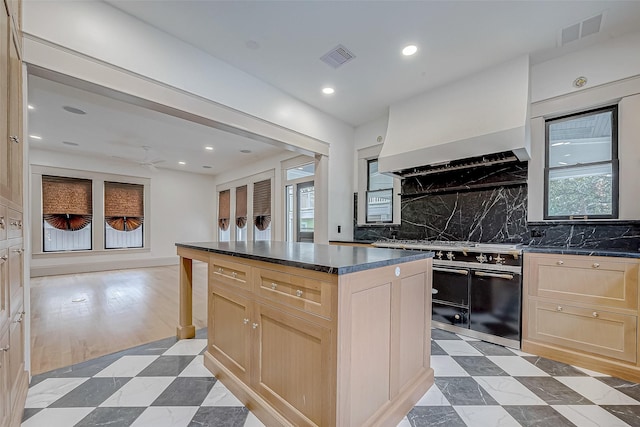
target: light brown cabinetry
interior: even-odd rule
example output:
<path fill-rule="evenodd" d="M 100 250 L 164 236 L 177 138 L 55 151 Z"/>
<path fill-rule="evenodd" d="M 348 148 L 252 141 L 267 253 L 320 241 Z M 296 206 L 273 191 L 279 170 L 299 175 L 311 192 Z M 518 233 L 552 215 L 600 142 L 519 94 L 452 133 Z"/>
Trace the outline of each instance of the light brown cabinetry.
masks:
<path fill-rule="evenodd" d="M 524 260 L 525 276 L 524 280 L 525 298 L 523 306 L 523 340 L 522 347 L 524 351 L 640 382 L 640 361 L 638 357 L 639 336 L 638 321 L 638 288 L 639 260 L 625 258 L 527 253 Z"/>
<path fill-rule="evenodd" d="M 209 305 L 208 344 L 204 365 L 268 426 L 359 426 L 396 425 L 433 383 L 433 371 L 430 367 L 431 259 L 425 259 L 346 274 L 339 275 L 213 253 L 209 260 Z M 178 248 L 179 256 L 192 256 L 189 251 Z"/>

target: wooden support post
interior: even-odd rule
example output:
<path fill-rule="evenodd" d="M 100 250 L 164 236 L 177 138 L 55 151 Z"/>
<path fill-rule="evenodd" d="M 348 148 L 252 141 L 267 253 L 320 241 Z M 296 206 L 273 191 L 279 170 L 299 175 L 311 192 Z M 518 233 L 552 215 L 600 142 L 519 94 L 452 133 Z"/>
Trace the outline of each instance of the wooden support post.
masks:
<path fill-rule="evenodd" d="M 177 335 L 178 339 L 186 339 L 195 337 L 195 326 L 193 325 L 192 314 L 192 259 L 183 257 L 180 257 L 180 303 L 179 324 L 177 328 Z"/>

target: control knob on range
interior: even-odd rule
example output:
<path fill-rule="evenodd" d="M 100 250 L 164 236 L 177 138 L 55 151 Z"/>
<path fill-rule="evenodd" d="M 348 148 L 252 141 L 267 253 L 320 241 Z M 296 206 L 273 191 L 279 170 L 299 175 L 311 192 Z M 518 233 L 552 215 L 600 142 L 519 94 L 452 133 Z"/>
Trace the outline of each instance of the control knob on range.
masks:
<path fill-rule="evenodd" d="M 438 259 L 441 260 L 443 255 L 442 251 L 439 251 L 435 254 Z"/>
<path fill-rule="evenodd" d="M 502 264 L 505 259 L 506 258 L 501 257 L 501 255 L 499 254 L 494 258 L 497 265 L 498 264 Z"/>
<path fill-rule="evenodd" d="M 448 251 L 446 255 L 448 260 L 452 261 L 455 257 L 456 256 L 452 253 L 454 252 Z"/>
<path fill-rule="evenodd" d="M 478 256 L 476 256 L 476 259 L 479 261 L 477 262 L 483 263 L 487 262 L 487 257 L 482 253 Z"/>

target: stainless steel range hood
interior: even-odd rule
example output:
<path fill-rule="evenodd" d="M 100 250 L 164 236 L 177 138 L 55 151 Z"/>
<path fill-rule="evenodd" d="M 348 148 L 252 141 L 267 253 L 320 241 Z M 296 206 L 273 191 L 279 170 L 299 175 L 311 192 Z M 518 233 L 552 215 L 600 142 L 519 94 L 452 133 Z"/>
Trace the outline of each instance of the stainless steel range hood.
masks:
<path fill-rule="evenodd" d="M 510 151 L 521 161 L 528 160 L 530 143 L 529 128 L 529 58 L 525 56 L 489 69 L 390 106 L 387 132 L 379 159 L 379 167 L 382 172 L 402 175 L 402 171 L 421 166 L 447 163 L 451 161 L 501 152 Z"/>

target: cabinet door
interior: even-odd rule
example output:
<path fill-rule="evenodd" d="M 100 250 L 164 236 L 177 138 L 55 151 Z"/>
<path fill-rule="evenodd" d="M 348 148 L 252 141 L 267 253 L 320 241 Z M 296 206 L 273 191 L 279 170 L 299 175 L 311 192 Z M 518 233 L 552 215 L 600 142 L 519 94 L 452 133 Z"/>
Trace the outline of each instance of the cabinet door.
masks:
<path fill-rule="evenodd" d="M 250 302 L 247 298 L 217 287 L 210 287 L 208 310 L 209 315 L 208 332 L 208 351 L 227 368 L 245 383 L 249 382 L 250 356 L 250 331 L 252 327 Z"/>
<path fill-rule="evenodd" d="M 281 310 L 265 305 L 256 303 L 255 309 L 258 327 L 253 330 L 257 347 L 252 352 L 255 358 L 252 382 L 253 387 L 260 395 L 297 426 L 326 426 L 335 424 L 335 419 L 330 419 L 335 410 L 331 408 L 332 402 L 332 388 L 330 368 L 332 357 L 330 353 L 330 330 L 301 319 Z"/>
<path fill-rule="evenodd" d="M 10 311 L 12 318 L 20 310 L 22 310 L 24 296 L 23 277 L 23 260 L 24 252 L 20 244 L 9 247 L 8 261 L 9 291 L 9 303 Z"/>
<path fill-rule="evenodd" d="M 9 374 L 10 398 L 10 407 L 13 408 L 19 397 L 18 395 L 23 389 L 21 382 L 25 380 L 24 369 L 24 315 L 21 307 L 18 307 L 18 312 L 12 319 L 9 331 Z"/>
<path fill-rule="evenodd" d="M 0 327 L 5 324 L 8 319 L 9 315 L 9 285 L 8 268 L 9 264 L 8 259 L 8 249 L 0 249 Z"/>
<path fill-rule="evenodd" d="M 11 198 L 11 191 L 9 183 L 10 156 L 9 147 L 9 136 L 7 124 L 8 106 L 8 87 L 9 81 L 8 77 L 9 63 L 9 55 L 8 51 L 10 35 L 9 17 L 6 5 L 3 1 L 0 5 L 0 196 L 9 199 Z"/>
<path fill-rule="evenodd" d="M 8 386 L 8 378 L 9 374 L 8 369 L 8 360 L 9 360 L 6 349 L 9 349 L 9 335 L 7 330 L 0 336 L 0 426 L 7 426 L 10 416 L 10 405 Z"/>
<path fill-rule="evenodd" d="M 22 69 L 17 46 L 18 41 L 11 32 L 9 47 L 9 79 L 8 90 L 9 94 L 8 101 L 9 101 L 8 122 L 10 166 L 9 171 L 9 182 L 11 190 L 11 200 L 18 205 L 22 206 L 22 185 L 23 149 L 22 120 L 22 98 L 21 94 L 22 82 Z"/>

